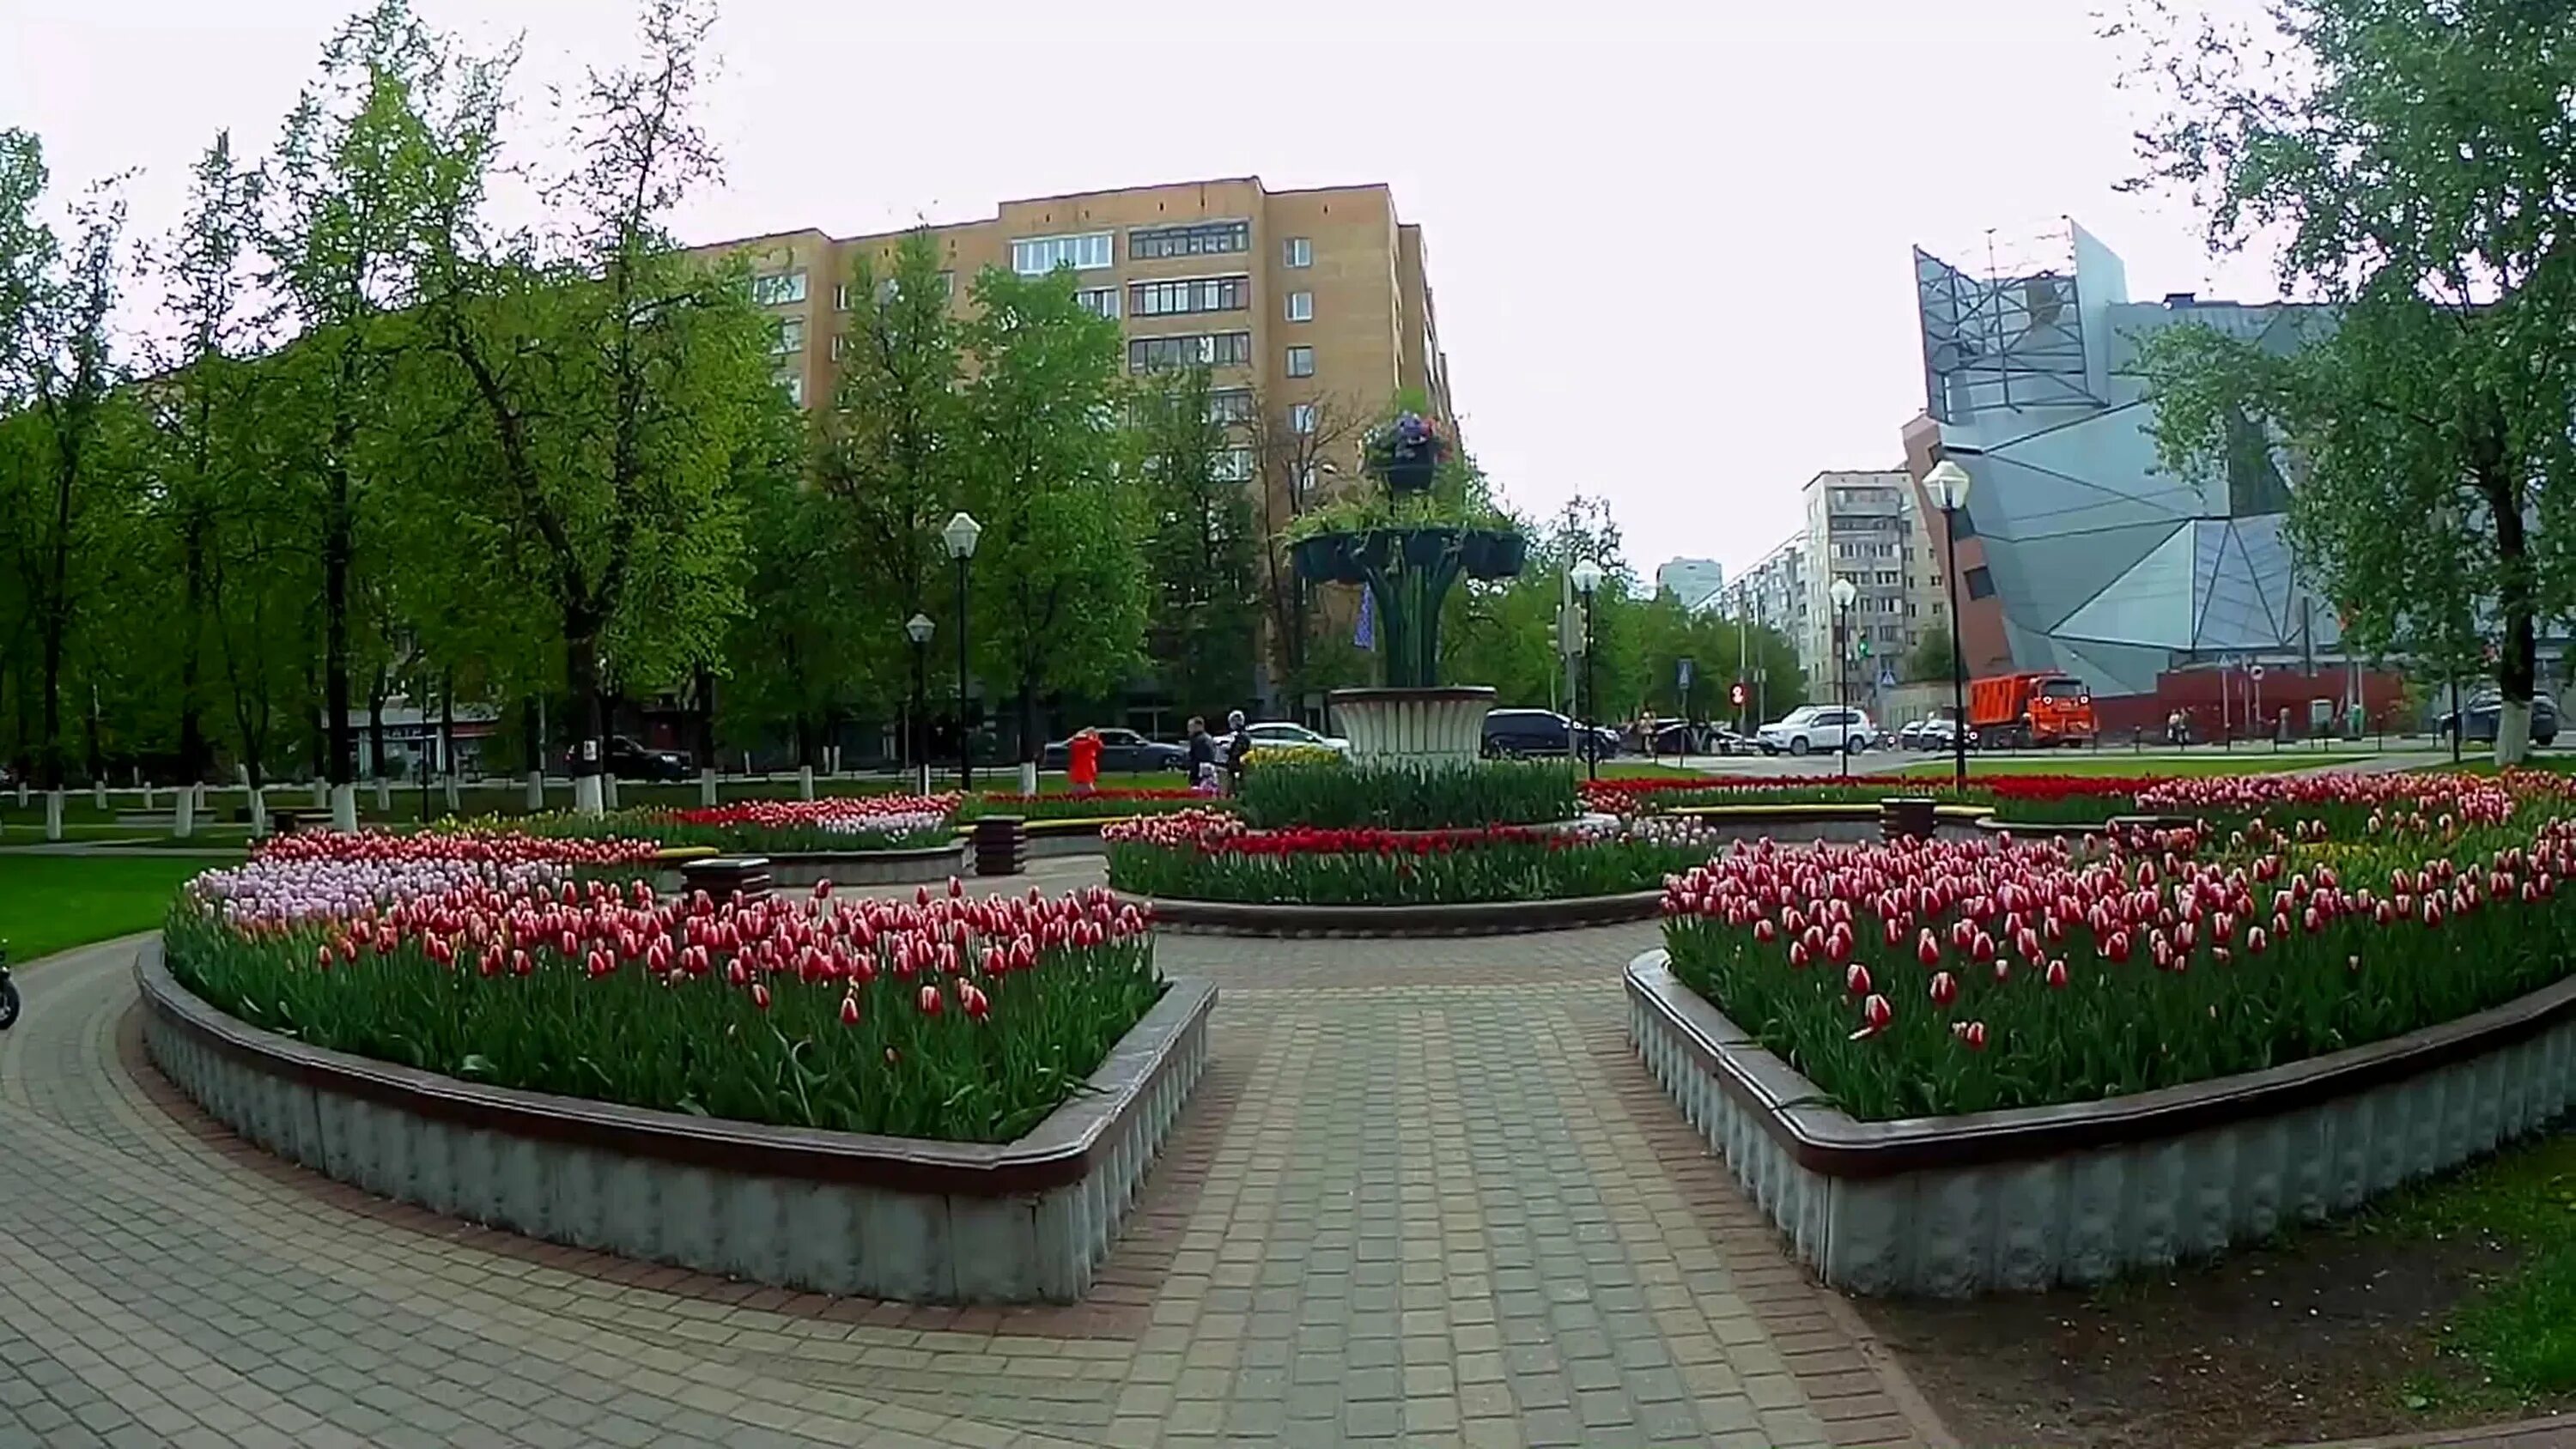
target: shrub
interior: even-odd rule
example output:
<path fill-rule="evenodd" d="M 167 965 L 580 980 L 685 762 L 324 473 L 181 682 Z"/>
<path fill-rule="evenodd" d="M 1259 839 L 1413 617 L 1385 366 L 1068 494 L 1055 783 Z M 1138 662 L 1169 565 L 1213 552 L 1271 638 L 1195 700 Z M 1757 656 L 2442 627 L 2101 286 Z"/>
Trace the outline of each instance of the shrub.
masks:
<path fill-rule="evenodd" d="M 1653 889 L 1670 873 L 1707 859 L 1710 845 L 1700 833 L 1662 821 L 1645 831 L 1542 831 L 1506 826 L 1406 832 L 1300 827 L 1274 831 L 1252 831 L 1237 817 L 1205 812 L 1105 827 L 1112 886 L 1156 898 L 1255 903 L 1358 905 L 1460 904 L 1592 897 Z"/>
<path fill-rule="evenodd" d="M 1578 812 L 1574 775 L 1565 765 L 1540 762 L 1497 762 L 1443 769 L 1352 765 L 1336 762 L 1256 765 L 1245 773 L 1239 803 L 1248 821 L 1265 829 L 1304 825 L 1326 828 L 1436 829 L 1544 823 L 1569 819 Z"/>

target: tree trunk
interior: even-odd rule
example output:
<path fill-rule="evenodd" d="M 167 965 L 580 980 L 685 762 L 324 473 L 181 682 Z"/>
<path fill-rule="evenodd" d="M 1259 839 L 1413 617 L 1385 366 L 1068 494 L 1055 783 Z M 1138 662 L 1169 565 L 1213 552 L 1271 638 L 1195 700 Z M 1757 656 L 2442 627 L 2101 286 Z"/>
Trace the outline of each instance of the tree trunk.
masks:
<path fill-rule="evenodd" d="M 541 702 L 534 694 L 522 697 L 521 728 L 523 743 L 523 770 L 526 782 L 526 806 L 533 813 L 544 809 L 543 776 L 545 765 L 545 746 Z"/>
<path fill-rule="evenodd" d="M 2502 700 L 2495 758 L 2499 766 L 2522 764 L 2529 745 L 2531 708 L 2537 680 L 2535 608 L 2533 570 L 2518 489 L 2493 474 L 2486 490 L 2495 527 L 2499 569 L 2499 606 L 2504 635 L 2497 662 L 2497 683 Z"/>
<path fill-rule="evenodd" d="M 370 777 L 381 781 L 385 773 L 386 745 L 383 713 L 387 692 L 387 671 L 381 666 L 376 670 L 369 692 L 369 718 L 368 725 L 369 747 L 372 759 L 368 773 Z"/>
<path fill-rule="evenodd" d="M 181 692 L 178 749 L 181 784 L 193 785 L 206 779 L 210 750 L 204 733 L 201 679 L 201 649 L 204 633 L 206 573 L 203 520 L 192 515 L 183 531 L 184 631 L 181 665 Z"/>
<path fill-rule="evenodd" d="M 576 813 L 597 816 L 605 811 L 602 777 L 605 762 L 604 717 L 598 665 L 596 624 L 579 611 L 568 610 L 565 622 L 567 686 L 575 713 L 571 767 Z"/>
<path fill-rule="evenodd" d="M 354 741 L 349 719 L 351 708 L 350 667 L 350 588 L 354 549 L 352 502 L 344 451 L 333 457 L 328 472 L 323 546 L 324 584 L 324 753 L 320 774 L 327 783 L 334 828 L 352 832 L 356 827 L 354 787 Z M 348 439 L 336 439 L 345 450 Z"/>

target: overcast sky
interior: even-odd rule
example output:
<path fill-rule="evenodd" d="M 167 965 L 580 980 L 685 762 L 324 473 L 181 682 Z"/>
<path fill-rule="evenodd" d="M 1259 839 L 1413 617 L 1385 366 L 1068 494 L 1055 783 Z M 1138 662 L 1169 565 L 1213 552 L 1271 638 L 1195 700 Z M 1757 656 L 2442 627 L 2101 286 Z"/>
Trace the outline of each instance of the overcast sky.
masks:
<path fill-rule="evenodd" d="M 1507 4 L 1492 0 L 1277 0 L 1255 6 L 833 3 L 825 0 L 727 0 L 714 42 L 723 62 L 701 114 L 727 159 L 727 182 L 690 205 L 680 228 L 693 243 L 815 225 L 838 235 L 989 215 L 1001 199 L 1252 173 L 1276 188 L 1386 180 L 1404 218 L 1423 224 L 1441 328 L 1469 444 L 1516 505 L 1545 512 L 1577 492 L 1610 497 L 1641 572 L 1674 555 L 1715 556 L 1733 575 L 1797 525 L 1797 486 L 1818 469 L 1894 466 L 1900 427 L 1923 403 L 1908 247 L 1980 251 L 1988 227 L 2016 234 L 2070 215 L 2125 258 L 2133 298 L 2186 289 L 2252 301 L 2272 295 L 2261 267 L 2207 260 L 2192 216 L 2162 199 L 2121 196 L 2140 99 L 2113 89 L 2122 64 L 2079 0 L 1814 0 L 1808 4 Z M 137 228 L 160 232 L 177 219 L 188 165 L 220 127 L 262 153 L 351 0 L 0 0 L 0 122 L 42 135 L 60 194 L 127 168 Z M 416 0 L 423 16 L 485 48 L 524 34 L 528 145 L 552 134 L 542 91 L 632 53 L 629 0 Z"/>

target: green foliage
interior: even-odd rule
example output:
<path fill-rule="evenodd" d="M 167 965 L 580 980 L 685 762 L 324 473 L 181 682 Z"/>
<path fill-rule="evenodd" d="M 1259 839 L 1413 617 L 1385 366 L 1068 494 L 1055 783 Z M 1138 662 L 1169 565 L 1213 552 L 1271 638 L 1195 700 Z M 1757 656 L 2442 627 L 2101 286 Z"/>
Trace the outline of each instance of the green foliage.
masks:
<path fill-rule="evenodd" d="M 2139 361 L 2157 399 L 2157 441 L 2168 463 L 2206 479 L 2264 430 L 2302 464 L 2291 512 L 2294 536 L 2365 648 L 2401 647 L 2453 662 L 2479 634 L 2497 643 L 2497 680 L 2509 701 L 2528 701 L 2535 686 L 2536 624 L 2576 606 L 2568 527 L 2576 471 L 2576 258 L 2564 241 L 2576 216 L 2576 144 L 2565 115 L 2576 66 L 2559 8 L 2489 0 L 2428 8 L 2364 0 L 2285 0 L 2269 10 L 2269 34 L 2205 18 L 2186 21 L 2160 0 L 2143 0 L 2113 33 L 2136 38 L 2168 109 L 2143 135 L 2148 177 L 2205 206 L 2214 250 L 2278 239 L 2284 291 L 2328 303 L 2330 315 L 2281 348 L 2187 327 L 2153 340 Z"/>
<path fill-rule="evenodd" d="M 1446 769 L 1289 763 L 1259 765 L 1244 774 L 1238 804 L 1255 827 L 1377 828 L 1411 830 L 1545 823 L 1570 819 L 1578 812 L 1574 774 L 1562 762 L 1488 762 L 1468 767 Z"/>
<path fill-rule="evenodd" d="M 1122 357 L 1118 326 L 1078 304 L 1069 272 L 1024 279 L 994 267 L 974 283 L 975 316 L 965 331 L 978 368 L 965 388 L 967 508 L 985 528 L 972 567 L 978 604 L 970 631 L 989 677 L 1003 682 L 1018 697 L 1021 758 L 1034 760 L 1040 747 L 1036 705 L 1041 694 L 1099 694 L 1125 682 L 1139 662 L 1147 610 L 1147 580 L 1136 541 L 1145 531 L 1134 481 L 1120 472 L 1119 397 Z"/>
<path fill-rule="evenodd" d="M 1955 678 L 1956 660 L 1949 631 L 1945 628 L 1934 628 L 1926 631 L 1916 648 L 1905 657 L 1903 671 L 1904 678 L 1910 682 L 1952 682 Z"/>
<path fill-rule="evenodd" d="M 767 1011 L 717 973 L 663 979 L 634 965 L 591 979 L 580 960 L 537 943 L 529 976 L 449 968 L 430 961 L 415 942 L 317 972 L 318 931 L 247 941 L 182 908 L 164 925 L 169 967 L 178 982 L 221 1011 L 317 1046 L 490 1085 L 785 1126 L 984 1142 L 1014 1140 L 1063 1102 L 1162 994 L 1147 941 L 1045 952 L 1031 969 L 977 979 L 992 1001 L 990 1019 L 973 1022 L 955 1007 L 926 1017 L 913 1001 L 921 982 L 886 970 L 867 983 L 799 981 L 792 972 L 772 975 Z M 859 1001 L 859 1023 L 845 1026 L 838 1015 L 845 993 Z"/>
<path fill-rule="evenodd" d="M 1627 840 L 1578 842 L 1508 839 L 1435 846 L 1276 854 L 1251 854 L 1130 842 L 1114 843 L 1109 854 L 1109 882 L 1119 890 L 1160 899 L 1319 905 L 1414 905 L 1551 900 L 1612 895 L 1655 889 L 1666 875 L 1705 860 L 1705 849 Z"/>
<path fill-rule="evenodd" d="M 967 454 L 960 335 L 939 250 L 926 228 L 903 237 L 889 271 L 881 274 L 870 256 L 861 252 L 848 279 L 842 353 L 836 365 L 835 405 L 817 420 L 816 482 L 843 517 L 837 569 L 847 583 L 846 609 L 819 615 L 818 627 L 840 631 L 863 676 L 889 695 L 912 687 L 912 659 L 904 622 L 919 614 L 934 621 L 930 660 L 953 659 L 958 621 L 939 532 L 965 495 Z M 930 668 L 927 694 L 941 700 L 953 690 L 953 669 Z"/>
<path fill-rule="evenodd" d="M 1259 608 L 1254 579 L 1256 544 L 1251 503 L 1242 480 L 1221 467 L 1232 445 L 1229 427 L 1210 407 L 1208 369 L 1195 367 L 1150 376 L 1130 398 L 1133 475 L 1141 481 L 1151 528 L 1144 548 L 1155 591 L 1147 644 L 1163 690 L 1191 711 L 1214 714 L 1252 701 Z"/>

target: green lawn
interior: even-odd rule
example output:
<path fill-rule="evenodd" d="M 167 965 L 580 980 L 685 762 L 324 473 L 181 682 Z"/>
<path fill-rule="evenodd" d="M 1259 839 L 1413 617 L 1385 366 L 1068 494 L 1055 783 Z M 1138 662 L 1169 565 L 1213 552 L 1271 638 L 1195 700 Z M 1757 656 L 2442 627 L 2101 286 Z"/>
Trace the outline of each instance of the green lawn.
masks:
<path fill-rule="evenodd" d="M 2520 1255 L 2513 1268 L 2481 1282 L 2446 1326 L 2445 1345 L 2470 1361 L 2484 1381 L 2469 1393 L 2500 1391 L 2508 1401 L 2576 1393 L 2576 1233 L 2576 1134 L 2562 1132 L 2508 1151 L 2456 1175 L 2400 1193 L 2356 1219 L 2352 1230 L 2409 1241 L 2462 1238 L 2500 1240 Z M 2412 1383 L 2403 1391 L 2409 1408 L 2422 1408 L 2462 1390 L 2438 1380 Z"/>
<path fill-rule="evenodd" d="M 0 851 L 0 941 L 6 941 L 13 965 L 23 964 L 63 949 L 157 927 L 181 883 L 222 862 L 203 858 L 153 857 L 53 856 Z"/>

